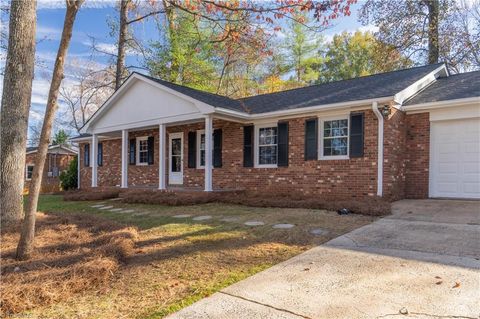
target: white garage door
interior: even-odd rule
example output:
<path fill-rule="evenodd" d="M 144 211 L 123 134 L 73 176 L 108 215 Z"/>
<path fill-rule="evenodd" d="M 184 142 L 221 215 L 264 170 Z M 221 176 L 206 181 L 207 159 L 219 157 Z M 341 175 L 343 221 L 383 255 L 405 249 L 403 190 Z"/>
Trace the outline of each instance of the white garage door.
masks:
<path fill-rule="evenodd" d="M 480 198 L 480 118 L 432 122 L 431 127 L 430 180 L 430 197 L 471 198 Z"/>

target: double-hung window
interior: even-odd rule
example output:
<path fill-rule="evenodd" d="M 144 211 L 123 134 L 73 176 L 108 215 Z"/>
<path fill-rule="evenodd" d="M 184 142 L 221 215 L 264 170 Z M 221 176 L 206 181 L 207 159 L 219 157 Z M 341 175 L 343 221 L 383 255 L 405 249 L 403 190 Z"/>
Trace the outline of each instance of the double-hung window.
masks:
<path fill-rule="evenodd" d="M 344 117 L 329 118 L 321 120 L 320 141 L 321 141 L 320 156 L 321 159 L 347 159 L 349 155 L 349 123 L 348 116 L 342 116 Z"/>
<path fill-rule="evenodd" d="M 137 152 L 136 156 L 137 160 L 137 165 L 148 165 L 148 137 L 137 137 Z"/>
<path fill-rule="evenodd" d="M 198 130 L 197 133 L 197 148 L 198 146 L 197 153 L 197 168 L 204 168 L 205 166 L 205 131 L 203 130 Z"/>
<path fill-rule="evenodd" d="M 278 143 L 277 126 L 271 125 L 264 125 L 256 127 L 256 163 L 258 167 L 276 167 L 278 154 L 277 149 Z"/>

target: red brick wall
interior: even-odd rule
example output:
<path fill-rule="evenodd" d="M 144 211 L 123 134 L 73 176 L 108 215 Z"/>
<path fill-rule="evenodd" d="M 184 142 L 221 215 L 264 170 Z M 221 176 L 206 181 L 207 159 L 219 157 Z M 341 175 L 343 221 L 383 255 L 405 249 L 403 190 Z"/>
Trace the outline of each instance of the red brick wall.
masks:
<path fill-rule="evenodd" d="M 429 188 L 429 159 L 430 137 L 430 128 L 429 113 L 422 113 L 420 114 L 416 114 L 406 115 L 406 125 L 407 129 L 406 142 L 406 173 L 405 196 L 407 198 L 428 198 Z"/>
<path fill-rule="evenodd" d="M 59 177 L 48 177 L 49 165 L 49 160 L 53 168 L 55 162 L 59 169 L 59 173 L 67 169 L 69 164 L 74 158 L 77 155 L 61 154 L 51 154 L 49 153 L 46 160 L 42 178 L 41 193 L 49 193 L 56 192 L 60 191 L 60 182 Z M 36 153 L 26 154 L 26 165 L 34 165 Z M 24 189 L 24 193 L 28 193 L 30 185 L 31 180 L 25 180 Z M 26 175 L 26 168 L 25 173 Z"/>
<path fill-rule="evenodd" d="M 286 192 L 301 192 L 307 194 L 316 194 L 328 197 L 355 198 L 376 195 L 377 121 L 372 111 L 367 110 L 365 114 L 365 157 L 346 160 L 326 160 L 304 161 L 304 126 L 305 118 L 289 119 L 289 166 L 276 168 L 243 168 L 243 124 L 214 120 L 214 128 L 222 128 L 223 132 L 222 167 L 213 169 L 213 180 L 214 188 L 264 190 Z M 129 165 L 128 172 L 129 186 L 158 186 L 158 129 L 154 130 L 131 132 L 128 139 L 140 136 L 155 136 L 155 164 L 144 166 Z M 110 186 L 120 183 L 120 176 L 121 158 L 120 153 L 121 145 L 120 140 L 104 141 L 104 166 L 98 170 L 98 183 L 99 187 Z M 168 133 L 183 132 L 184 138 L 184 186 L 193 187 L 203 187 L 204 179 L 204 169 L 188 169 L 188 132 L 203 128 L 203 123 L 166 128 Z M 83 145 L 81 145 L 81 187 L 87 187 L 91 185 L 90 178 L 91 168 L 84 168 L 83 161 Z M 107 156 L 111 156 L 111 160 L 107 160 Z M 110 161 L 116 164 L 108 164 Z M 110 176 L 104 176 L 106 172 Z"/>
<path fill-rule="evenodd" d="M 405 121 L 405 113 L 394 108 L 392 108 L 392 112 L 388 118 L 384 122 L 384 159 L 383 182 L 383 193 L 385 197 L 391 200 L 397 200 L 405 197 L 406 165 L 405 151 L 406 143 L 406 135 L 407 133 Z"/>
<path fill-rule="evenodd" d="M 326 198 L 358 198 L 376 195 L 377 176 L 377 119 L 371 110 L 365 110 L 365 157 L 345 160 L 322 160 L 304 161 L 304 152 L 305 118 L 289 119 L 289 166 L 276 168 L 243 168 L 243 124 L 214 119 L 214 128 L 223 128 L 222 168 L 213 168 L 213 188 L 263 190 L 283 192 L 298 192 L 319 195 Z M 392 200 L 404 198 L 424 198 L 428 196 L 428 173 L 429 129 L 428 114 L 405 115 L 402 111 L 393 110 L 389 118 L 385 120 L 384 135 L 384 196 Z M 155 136 L 154 164 L 144 166 L 128 165 L 128 178 L 129 186 L 143 186 L 158 187 L 158 129 L 130 132 L 128 139 L 143 136 Z M 119 185 L 121 176 L 121 139 L 104 141 L 104 165 L 98 169 L 98 186 L 103 187 Z M 167 128 L 167 141 L 170 133 L 183 132 L 184 158 L 183 169 L 185 187 L 204 187 L 204 170 L 188 168 L 188 132 L 204 128 L 203 123 L 198 123 Z M 83 168 L 83 146 L 81 146 L 81 187 L 90 187 L 91 168 Z M 168 156 L 166 166 L 168 173 Z"/>

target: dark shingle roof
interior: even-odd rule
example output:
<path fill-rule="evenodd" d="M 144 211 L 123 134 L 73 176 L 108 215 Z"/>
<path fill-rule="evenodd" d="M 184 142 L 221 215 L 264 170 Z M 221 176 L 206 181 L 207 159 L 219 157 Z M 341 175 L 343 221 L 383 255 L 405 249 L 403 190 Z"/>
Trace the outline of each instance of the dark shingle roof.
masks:
<path fill-rule="evenodd" d="M 476 71 L 472 72 L 464 73 L 448 76 L 450 77 L 440 78 L 434 83 L 410 99 L 405 105 L 409 105 L 448 100 L 480 96 L 480 71 Z"/>
<path fill-rule="evenodd" d="M 28 152 L 37 151 L 38 147 L 27 147 L 26 150 L 27 154 Z"/>
<path fill-rule="evenodd" d="M 395 71 L 345 80 L 316 85 L 269 94 L 254 96 L 242 99 L 246 107 L 252 113 L 261 113 L 282 110 L 292 109 L 343 102 L 393 96 L 415 82 L 442 65 L 443 64 L 436 64 Z"/>
<path fill-rule="evenodd" d="M 442 63 L 389 72 L 346 80 L 339 81 L 316 85 L 273 93 L 254 96 L 235 100 L 227 97 L 198 90 L 158 79 L 153 77 L 138 73 L 138 74 L 165 86 L 215 107 L 219 107 L 253 114 L 328 104 L 384 97 L 392 96 L 415 82 L 442 65 Z"/>
<path fill-rule="evenodd" d="M 92 137 L 91 136 L 91 134 L 87 133 L 83 133 L 81 134 L 80 134 L 76 136 L 69 138 L 69 140 L 74 140 L 80 138 Z"/>
<path fill-rule="evenodd" d="M 199 90 L 176 84 L 169 82 L 153 77 L 139 73 L 138 74 L 167 87 L 174 90 L 200 101 L 215 107 L 220 107 L 242 112 L 246 111 L 242 107 L 240 102 L 236 100 L 223 96 Z"/>

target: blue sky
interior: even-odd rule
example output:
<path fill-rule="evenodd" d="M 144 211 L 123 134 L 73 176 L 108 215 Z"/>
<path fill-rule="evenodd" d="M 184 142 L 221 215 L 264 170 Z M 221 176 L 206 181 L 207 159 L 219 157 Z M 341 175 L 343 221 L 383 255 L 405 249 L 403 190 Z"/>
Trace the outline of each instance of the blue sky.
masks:
<path fill-rule="evenodd" d="M 62 30 L 65 11 L 63 0 L 39 0 L 37 14 L 37 38 L 38 42 L 36 52 L 37 59 L 41 62 L 41 66 L 36 67 L 32 93 L 32 105 L 30 117 L 32 122 L 41 120 L 43 115 L 46 104 L 51 74 Z M 78 14 L 75 22 L 71 45 L 68 52 L 67 63 L 75 59 L 80 64 L 88 59 L 91 53 L 90 36 L 95 37 L 98 46 L 104 50 L 115 52 L 115 39 L 110 36 L 109 20 L 118 19 L 118 13 L 115 7 L 117 2 L 113 0 L 87 0 Z M 352 15 L 348 17 L 343 17 L 334 21 L 334 25 L 323 34 L 327 41 L 335 34 L 346 30 L 352 32 L 358 29 L 364 30 L 373 30 L 371 26 L 362 26 L 357 20 L 357 10 L 362 5 L 360 1 L 351 7 Z M 156 34 L 154 27 L 149 22 L 136 27 L 136 35 L 145 42 L 149 39 L 155 38 Z M 95 61 L 101 64 L 107 64 L 109 56 L 96 56 Z M 129 55 L 127 59 L 127 64 L 138 65 L 137 57 Z M 67 68 L 65 81 L 73 81 L 69 76 L 69 71 Z M 1 21 L 1 28 L 8 28 L 7 21 Z"/>

